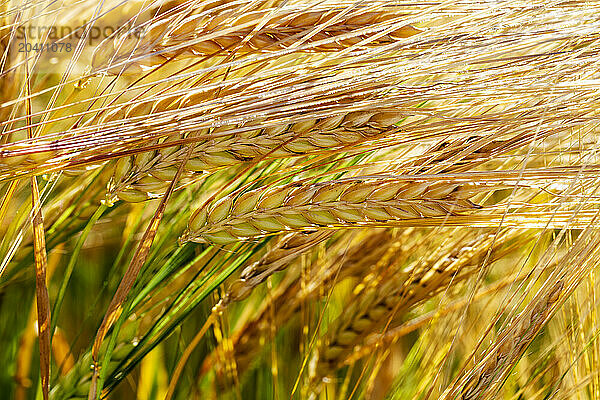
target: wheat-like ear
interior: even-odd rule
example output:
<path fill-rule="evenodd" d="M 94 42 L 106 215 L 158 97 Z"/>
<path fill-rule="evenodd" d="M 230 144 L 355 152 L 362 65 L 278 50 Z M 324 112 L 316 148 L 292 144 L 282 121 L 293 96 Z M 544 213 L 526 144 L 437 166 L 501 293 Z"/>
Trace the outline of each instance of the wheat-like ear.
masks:
<path fill-rule="evenodd" d="M 358 111 L 342 113 L 329 117 L 311 119 L 295 123 L 252 129 L 252 124 L 245 126 L 224 126 L 204 131 L 193 145 L 193 152 L 186 165 L 188 179 L 211 173 L 221 169 L 254 164 L 258 162 L 321 154 L 331 154 L 347 151 L 360 152 L 382 141 L 391 140 L 405 129 L 400 122 L 407 117 L 401 113 L 391 110 L 372 109 L 368 111 Z M 168 137 L 160 141 L 163 148 L 134 156 L 119 159 L 116 163 L 107 198 L 135 202 L 157 197 L 164 191 L 187 150 L 175 145 L 168 147 L 170 142 L 177 143 L 177 137 Z M 414 173 L 429 171 L 450 172 L 472 169 L 489 158 L 490 154 L 499 155 L 521 147 L 529 141 L 533 140 L 533 136 L 501 140 L 488 140 L 484 137 L 474 137 L 450 139 L 434 146 L 421 157 L 397 167 L 409 169 Z M 463 162 L 453 162 L 458 156 Z M 477 141 L 482 143 L 478 148 Z"/>
<path fill-rule="evenodd" d="M 444 182 L 436 183 L 427 182 L 417 183 L 408 183 L 374 176 L 316 184 L 291 184 L 272 188 L 265 192 L 261 190 L 245 192 L 236 198 L 224 197 L 209 208 L 201 208 L 192 216 L 184 239 L 202 242 L 211 242 L 221 244 L 227 244 L 240 239 L 248 239 L 288 231 L 299 231 L 309 229 L 328 227 L 347 227 L 371 225 L 383 225 L 401 220 L 418 220 L 422 218 L 440 217 L 477 210 L 479 206 L 468 200 L 471 195 L 467 187 Z"/>
<path fill-rule="evenodd" d="M 282 327 L 297 318 L 303 304 L 317 299 L 326 294 L 338 283 L 350 278 L 364 277 L 372 272 L 375 267 L 390 250 L 412 241 L 412 230 L 408 229 L 396 236 L 389 230 L 382 229 L 372 234 L 362 234 L 350 248 L 343 246 L 338 250 L 339 254 L 330 261 L 324 260 L 325 266 L 318 262 L 316 267 L 308 273 L 310 276 L 307 282 L 301 282 L 302 278 L 297 275 L 293 280 L 282 282 L 268 300 L 262 304 L 256 315 L 242 326 L 204 362 L 204 370 L 211 368 L 219 353 L 224 354 L 224 359 L 216 369 L 219 382 L 225 386 L 229 383 L 228 371 L 234 371 L 230 366 L 235 366 L 235 373 L 242 376 L 256 360 L 263 348 L 263 338 L 267 335 L 273 324 L 277 327 Z M 271 254 L 280 253 L 279 242 Z M 268 317 L 271 310 L 275 311 L 273 321 Z M 327 253 L 335 252 L 335 248 L 327 248 Z M 332 234 L 321 231 L 328 237 Z M 300 233 L 290 234 L 291 238 Z M 270 258 L 268 253 L 265 258 Z M 281 243 L 285 243 L 283 237 Z"/>
<path fill-rule="evenodd" d="M 398 321 L 409 309 L 446 289 L 449 284 L 455 285 L 471 276 L 480 266 L 481 262 L 490 251 L 491 257 L 488 261 L 493 261 L 499 257 L 499 251 L 507 241 L 519 234 L 516 230 L 495 239 L 494 235 L 486 233 L 472 239 L 460 236 L 424 259 L 416 262 L 407 267 L 403 266 L 400 257 L 392 257 L 389 264 L 379 271 L 375 282 L 365 284 L 366 288 L 351 300 L 346 306 L 344 311 L 328 328 L 327 334 L 315 352 L 311 375 L 317 390 L 321 381 L 335 372 L 351 354 L 355 346 L 363 342 L 368 335 L 376 333 L 384 327 L 389 328 L 392 320 Z"/>
<path fill-rule="evenodd" d="M 507 329 L 498 338 L 480 362 L 466 373 L 460 384 L 461 388 L 457 391 L 447 391 L 442 398 L 447 399 L 453 398 L 457 395 L 466 400 L 489 398 L 505 376 L 508 371 L 517 361 L 539 331 L 546 323 L 562 296 L 565 285 L 564 280 L 559 280 L 538 296 L 536 301 L 531 303 L 523 313 L 515 317 Z"/>
<path fill-rule="evenodd" d="M 344 113 L 332 117 L 309 120 L 296 123 L 244 131 L 227 135 L 227 133 L 243 127 L 222 126 L 200 134 L 199 143 L 193 145 L 193 153 L 185 165 L 190 177 L 200 173 L 210 173 L 220 169 L 266 160 L 295 157 L 337 151 L 389 135 L 393 135 L 399 131 L 394 125 L 405 117 L 398 112 L 374 110 L 370 112 L 356 112 Z M 164 191 L 187 150 L 176 147 L 168 147 L 156 151 L 119 159 L 116 163 L 108 197 L 117 197 L 122 200 L 135 202 L 154 197 Z"/>
<path fill-rule="evenodd" d="M 265 256 L 255 263 L 243 270 L 239 279 L 233 282 L 224 295 L 220 303 L 221 306 L 225 306 L 231 302 L 242 300 L 249 296 L 252 290 L 274 273 L 285 269 L 290 262 L 304 252 L 308 250 L 332 236 L 333 232 L 320 230 L 312 232 L 302 232 L 292 233 L 283 238 L 277 243 L 275 248 L 269 251 Z"/>
<path fill-rule="evenodd" d="M 402 128 L 397 126 L 406 117 L 401 113 L 390 110 L 373 110 L 348 112 L 329 117 L 312 119 L 296 123 L 253 129 L 241 126 L 225 126 L 205 131 L 198 139 L 207 138 L 193 145 L 194 150 L 186 165 L 189 178 L 195 174 L 210 173 L 220 169 L 266 160 L 289 158 L 324 153 L 333 153 L 351 149 L 357 146 L 364 148 L 375 141 L 394 136 L 400 132 Z M 109 198 L 117 197 L 125 201 L 137 202 L 156 197 L 165 189 L 184 156 L 186 149 L 173 146 L 131 157 L 119 159 L 114 167 L 114 172 L 108 195 Z M 460 138 L 454 141 L 446 141 L 446 146 L 453 146 L 448 150 L 440 144 L 421 158 L 424 163 L 442 165 L 466 150 L 477 138 L 473 137 L 466 140 Z M 512 141 L 493 141 L 472 152 L 470 157 L 485 160 L 485 156 L 492 151 L 500 153 L 505 149 L 509 149 Z M 163 144 L 168 145 L 170 139 L 175 143 L 176 138 L 166 138 Z M 475 159 L 471 164 L 464 163 L 466 168 L 474 168 Z M 458 165 L 454 164 L 452 170 L 458 170 Z M 431 155 L 437 153 L 437 158 L 431 159 Z M 232 133 L 239 129 L 240 133 Z"/>
<path fill-rule="evenodd" d="M 245 130 L 227 135 L 228 130 L 233 132 L 244 127 L 226 126 L 206 131 L 206 139 L 192 145 L 194 150 L 186 165 L 187 169 L 186 180 L 210 174 L 221 169 L 254 164 L 259 161 L 297 157 L 325 153 L 330 154 L 346 151 L 361 151 L 378 142 L 398 135 L 403 128 L 397 126 L 405 117 L 400 113 L 393 111 L 357 111 L 290 124 L 250 130 Z M 117 198 L 130 202 L 137 202 L 156 197 L 162 193 L 185 155 L 186 149 L 175 145 L 134 156 L 121 158 L 115 163 L 107 197 L 113 201 Z M 478 164 L 486 161 L 491 153 L 498 155 L 515 148 L 515 140 L 486 140 L 482 137 L 475 136 L 465 139 L 448 140 L 434 146 L 416 160 L 404 162 L 400 167 L 415 172 L 446 172 L 472 169 Z M 163 144 L 167 146 L 171 139 L 176 144 L 175 138 L 164 138 Z M 452 163 L 453 159 L 458 157 L 465 161 Z M 520 138 L 519 148 L 528 139 Z M 478 141 L 482 142 L 480 148 L 476 145 Z"/>
<path fill-rule="evenodd" d="M 544 256 L 538 263 L 542 269 L 554 269 L 546 281 L 520 313 L 516 314 L 505 324 L 503 329 L 477 362 L 469 368 L 462 371 L 442 394 L 441 399 L 453 399 L 459 396 L 464 399 L 487 399 L 494 398 L 510 371 L 539 332 L 545 326 L 561 304 L 563 299 L 571 294 L 589 273 L 593 269 L 598 267 L 598 238 L 594 236 L 595 230 L 587 229 L 582 232 L 564 255 L 554 262 Z M 573 264 L 577 264 L 580 268 L 572 268 Z"/>
<path fill-rule="evenodd" d="M 203 7 L 191 8 L 182 4 L 155 16 L 152 20 L 133 27 L 118 38 L 106 40 L 95 50 L 92 64 L 95 71 L 119 73 L 125 68 L 130 72 L 143 72 L 143 67 L 159 66 L 172 58 L 206 57 L 253 54 L 268 52 L 273 53 L 284 50 L 315 52 L 321 53 L 339 51 L 358 46 L 382 46 L 419 33 L 419 29 L 402 22 L 404 12 L 387 9 L 368 11 L 374 7 L 357 6 L 352 8 L 332 7 L 316 4 L 311 7 L 295 5 L 287 6 L 282 3 L 276 8 L 255 8 L 253 12 L 244 12 L 246 8 L 233 5 L 216 5 L 208 9 Z"/>

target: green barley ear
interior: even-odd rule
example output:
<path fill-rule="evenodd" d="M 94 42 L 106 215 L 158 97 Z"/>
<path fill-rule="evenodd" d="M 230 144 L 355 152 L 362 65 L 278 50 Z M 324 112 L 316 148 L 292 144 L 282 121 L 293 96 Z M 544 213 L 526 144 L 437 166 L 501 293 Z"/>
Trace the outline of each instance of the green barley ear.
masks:
<path fill-rule="evenodd" d="M 86 396 L 90 388 L 93 369 L 93 362 L 91 352 L 85 352 L 80 358 L 70 371 L 55 384 L 50 395 L 50 399 L 67 399 L 78 398 Z M 130 353 L 133 353 L 139 341 L 137 337 L 137 332 L 140 324 L 139 320 L 129 321 L 119 332 L 117 340 L 117 344 L 112 352 L 110 362 L 108 366 L 109 373 L 115 374 L 122 362 L 128 359 Z M 101 354 L 105 353 L 108 342 L 105 342 L 104 347 L 100 349 Z"/>

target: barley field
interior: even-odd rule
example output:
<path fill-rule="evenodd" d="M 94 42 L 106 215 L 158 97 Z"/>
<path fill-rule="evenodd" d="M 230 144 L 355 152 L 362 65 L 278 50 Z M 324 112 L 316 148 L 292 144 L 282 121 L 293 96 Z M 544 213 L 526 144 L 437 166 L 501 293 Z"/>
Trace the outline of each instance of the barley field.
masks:
<path fill-rule="evenodd" d="M 600 199 L 600 0 L 424 0 L 419 2 L 378 0 L 2 0 L 0 8 L 0 400 L 137 399 L 311 400 L 600 399 Z"/>

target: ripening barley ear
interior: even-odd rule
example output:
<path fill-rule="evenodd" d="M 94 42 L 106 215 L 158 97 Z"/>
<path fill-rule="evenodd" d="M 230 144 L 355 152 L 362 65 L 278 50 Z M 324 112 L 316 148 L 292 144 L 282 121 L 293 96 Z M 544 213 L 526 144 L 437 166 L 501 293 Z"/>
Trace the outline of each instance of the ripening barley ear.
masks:
<path fill-rule="evenodd" d="M 203 371 L 210 369 L 212 364 L 222 353 L 224 358 L 215 369 L 217 374 L 219 384 L 225 387 L 231 383 L 230 369 L 234 365 L 236 376 L 243 379 L 249 369 L 260 355 L 264 345 L 263 341 L 273 327 L 280 329 L 297 319 L 301 313 L 304 302 L 319 299 L 338 283 L 350 279 L 355 280 L 361 277 L 366 280 L 382 257 L 387 256 L 410 237 L 410 229 L 396 237 L 388 230 L 379 230 L 375 235 L 359 235 L 350 249 L 338 246 L 345 241 L 338 241 L 326 248 L 328 252 L 338 252 L 337 259 L 329 257 L 324 260 L 316 260 L 314 270 L 310 272 L 310 281 L 303 283 L 300 275 L 289 268 L 288 273 L 294 277 L 288 281 L 282 282 L 270 299 L 262 304 L 257 314 L 237 330 L 228 342 L 220 343 L 218 348 L 204 361 Z M 316 239 L 325 240 L 334 236 L 331 232 L 324 231 L 310 234 L 295 233 L 286 236 L 257 263 L 246 269 L 248 273 L 254 272 L 269 259 L 288 251 L 283 249 L 291 240 L 295 242 L 298 237 L 303 241 Z M 250 283 L 238 278 L 222 298 L 225 303 L 233 300 L 231 293 L 236 286 L 247 288 Z M 273 320 L 269 318 L 269 312 L 276 310 Z M 293 252 L 291 260 L 298 257 L 298 252 Z M 291 261 L 285 260 L 288 267 Z M 230 354 L 226 351 L 229 344 Z M 366 258 L 364 252 L 369 252 Z"/>
<path fill-rule="evenodd" d="M 253 5 L 255 11 L 245 15 L 240 13 L 235 4 L 208 3 L 203 7 L 190 8 L 183 2 L 179 5 L 160 6 L 150 11 L 153 18 L 149 21 L 139 21 L 137 26 L 131 27 L 129 34 L 137 30 L 144 33 L 142 38 L 130 34 L 123 40 L 106 40 L 95 50 L 92 64 L 95 71 L 106 71 L 117 73 L 125 69 L 127 73 L 141 73 L 144 67 L 155 67 L 174 58 L 209 57 L 233 54 L 237 56 L 276 52 L 288 49 L 318 53 L 339 51 L 356 46 L 373 46 L 391 44 L 401 38 L 405 38 L 418 34 L 420 30 L 410 25 L 397 26 L 402 14 L 394 13 L 369 12 L 367 7 L 356 7 L 350 10 L 333 10 L 327 6 L 278 3 L 276 8 L 266 2 L 257 2 Z M 381 33 L 376 39 L 370 39 L 374 32 Z M 316 27 L 321 28 L 316 32 L 310 32 Z M 111 69 L 110 64 L 118 64 Z"/>
<path fill-rule="evenodd" d="M 316 390 L 320 390 L 321 381 L 331 376 L 351 356 L 353 348 L 366 340 L 369 335 L 377 333 L 382 330 L 393 329 L 402 318 L 410 309 L 443 291 L 448 289 L 449 284 L 457 285 L 475 275 L 488 250 L 492 256 L 487 262 L 492 263 L 506 243 L 519 234 L 515 231 L 502 234 L 495 242 L 491 234 L 484 234 L 477 238 L 460 237 L 455 241 L 447 243 L 434 253 L 426 256 L 422 260 L 403 266 L 408 256 L 399 252 L 404 249 L 392 247 L 386 264 L 376 266 L 375 281 L 367 281 L 363 283 L 364 288 L 349 301 L 343 314 L 329 324 L 327 333 L 322 345 L 317 348 L 312 365 L 311 378 Z"/>
<path fill-rule="evenodd" d="M 258 191 L 248 192 L 238 198 L 224 197 L 210 206 L 196 211 L 191 220 L 184 239 L 222 244 L 289 231 L 300 231 L 320 228 L 327 229 L 360 226 L 393 224 L 405 220 L 420 225 L 419 220 L 434 217 L 442 217 L 476 210 L 481 207 L 470 201 L 468 190 L 462 190 L 465 186 L 441 183 L 437 184 L 426 182 L 412 184 L 388 179 L 383 175 L 379 177 L 355 177 L 349 180 L 333 181 L 320 184 L 294 184 L 273 188 L 265 192 Z"/>

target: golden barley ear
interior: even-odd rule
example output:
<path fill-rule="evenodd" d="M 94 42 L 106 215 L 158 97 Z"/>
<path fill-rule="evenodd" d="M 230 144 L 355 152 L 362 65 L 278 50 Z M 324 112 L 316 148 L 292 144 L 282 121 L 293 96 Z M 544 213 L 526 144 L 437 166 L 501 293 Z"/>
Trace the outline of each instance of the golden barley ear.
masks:
<path fill-rule="evenodd" d="M 413 184 L 377 177 L 357 177 L 351 180 L 334 181 L 322 184 L 292 185 L 275 187 L 264 193 L 260 191 L 249 191 L 235 199 L 225 197 L 211 205 L 209 209 L 203 208 L 196 211 L 189 224 L 185 239 L 223 244 L 234 242 L 239 239 L 245 239 L 288 231 L 294 231 L 319 228 L 328 228 L 391 224 L 403 220 L 414 221 L 418 225 L 421 218 L 439 217 L 476 210 L 480 207 L 469 201 L 468 190 L 461 191 L 459 185 L 439 183 L 435 184 L 426 182 Z"/>

